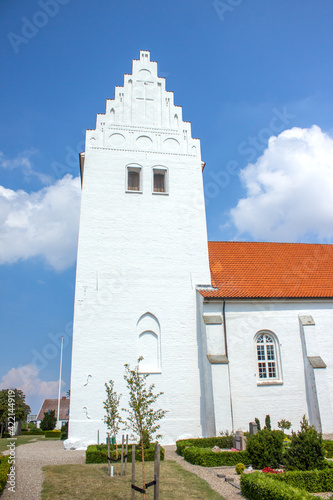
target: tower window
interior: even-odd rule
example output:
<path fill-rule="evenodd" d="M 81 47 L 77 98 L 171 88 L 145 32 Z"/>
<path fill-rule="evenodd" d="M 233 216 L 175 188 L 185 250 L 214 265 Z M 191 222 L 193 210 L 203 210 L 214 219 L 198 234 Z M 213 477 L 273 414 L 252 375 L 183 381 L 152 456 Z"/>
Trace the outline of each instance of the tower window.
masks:
<path fill-rule="evenodd" d="M 133 191 L 140 192 L 141 190 L 141 168 L 137 167 L 132 167 L 128 166 L 127 169 L 127 191 Z"/>
<path fill-rule="evenodd" d="M 165 169 L 153 169 L 153 193 L 167 193 L 167 170 Z"/>

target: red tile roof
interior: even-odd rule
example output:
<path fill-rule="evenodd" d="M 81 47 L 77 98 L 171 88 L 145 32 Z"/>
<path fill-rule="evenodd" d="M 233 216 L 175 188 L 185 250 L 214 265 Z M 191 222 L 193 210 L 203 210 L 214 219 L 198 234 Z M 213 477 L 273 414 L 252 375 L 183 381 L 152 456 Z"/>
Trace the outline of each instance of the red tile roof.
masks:
<path fill-rule="evenodd" d="M 201 294 L 206 298 L 333 298 L 333 245 L 317 244 L 274 243 L 258 242 L 220 242 L 208 242 L 212 286 L 217 290 L 201 290 Z"/>
<path fill-rule="evenodd" d="M 55 416 L 57 419 L 58 411 L 58 399 L 45 399 L 39 412 L 37 418 L 37 420 L 42 420 L 44 417 L 44 413 L 53 410 L 55 410 Z M 58 420 L 64 421 L 69 420 L 70 399 L 64 398 L 60 400 L 60 419 Z"/>

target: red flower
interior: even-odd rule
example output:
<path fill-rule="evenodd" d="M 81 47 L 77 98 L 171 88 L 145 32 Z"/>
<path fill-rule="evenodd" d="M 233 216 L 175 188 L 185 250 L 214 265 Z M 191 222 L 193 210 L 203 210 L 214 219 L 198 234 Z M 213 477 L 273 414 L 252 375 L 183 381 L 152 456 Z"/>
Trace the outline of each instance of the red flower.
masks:
<path fill-rule="evenodd" d="M 262 472 L 267 473 L 272 473 L 276 474 L 283 473 L 285 472 L 282 470 L 275 470 L 269 467 L 264 467 L 266 468 L 262 469 Z"/>

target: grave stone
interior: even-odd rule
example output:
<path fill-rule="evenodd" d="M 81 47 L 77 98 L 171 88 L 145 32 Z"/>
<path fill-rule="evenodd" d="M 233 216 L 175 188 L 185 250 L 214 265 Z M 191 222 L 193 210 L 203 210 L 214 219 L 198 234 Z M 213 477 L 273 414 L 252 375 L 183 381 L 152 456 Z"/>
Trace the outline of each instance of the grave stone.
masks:
<path fill-rule="evenodd" d="M 233 438 L 233 444 L 234 448 L 238 451 L 242 451 L 246 449 L 246 437 L 244 437 L 244 433 L 241 431 L 236 431 L 235 435 Z"/>
<path fill-rule="evenodd" d="M 249 431 L 250 437 L 252 434 L 256 434 L 258 431 L 258 430 L 256 422 L 250 422 L 249 425 Z"/>

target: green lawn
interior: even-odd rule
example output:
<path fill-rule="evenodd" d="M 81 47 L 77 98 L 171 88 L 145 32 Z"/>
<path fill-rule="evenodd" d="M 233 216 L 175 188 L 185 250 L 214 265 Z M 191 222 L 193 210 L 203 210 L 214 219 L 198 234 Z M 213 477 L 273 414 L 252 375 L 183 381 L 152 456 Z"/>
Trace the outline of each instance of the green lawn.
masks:
<path fill-rule="evenodd" d="M 36 435 L 28 436 L 24 435 L 26 436 L 17 436 L 15 440 L 16 446 L 29 443 L 33 441 L 42 440 L 40 439 L 45 439 L 45 437 Z M 14 440 L 14 438 L 4 438 L 0 439 L 0 452 L 2 455 L 2 452 L 8 449 L 7 446 L 10 442 Z"/>
<path fill-rule="evenodd" d="M 89 500 L 97 498 L 101 500 L 131 500 L 131 464 L 128 465 L 127 476 L 107 477 L 107 464 L 87 464 L 84 465 L 43 466 L 44 478 L 42 500 Z M 197 476 L 185 470 L 175 462 L 171 461 L 161 462 L 160 477 L 160 500 L 180 499 L 185 500 L 220 500 L 224 498 L 210 488 L 208 484 Z M 146 466 L 146 482 L 153 480 L 153 462 L 148 462 Z M 136 485 L 141 487 L 141 464 L 137 463 L 136 468 Z M 147 490 L 146 499 L 153 499 L 153 486 Z M 136 492 L 136 498 L 143 498 L 142 494 Z"/>

